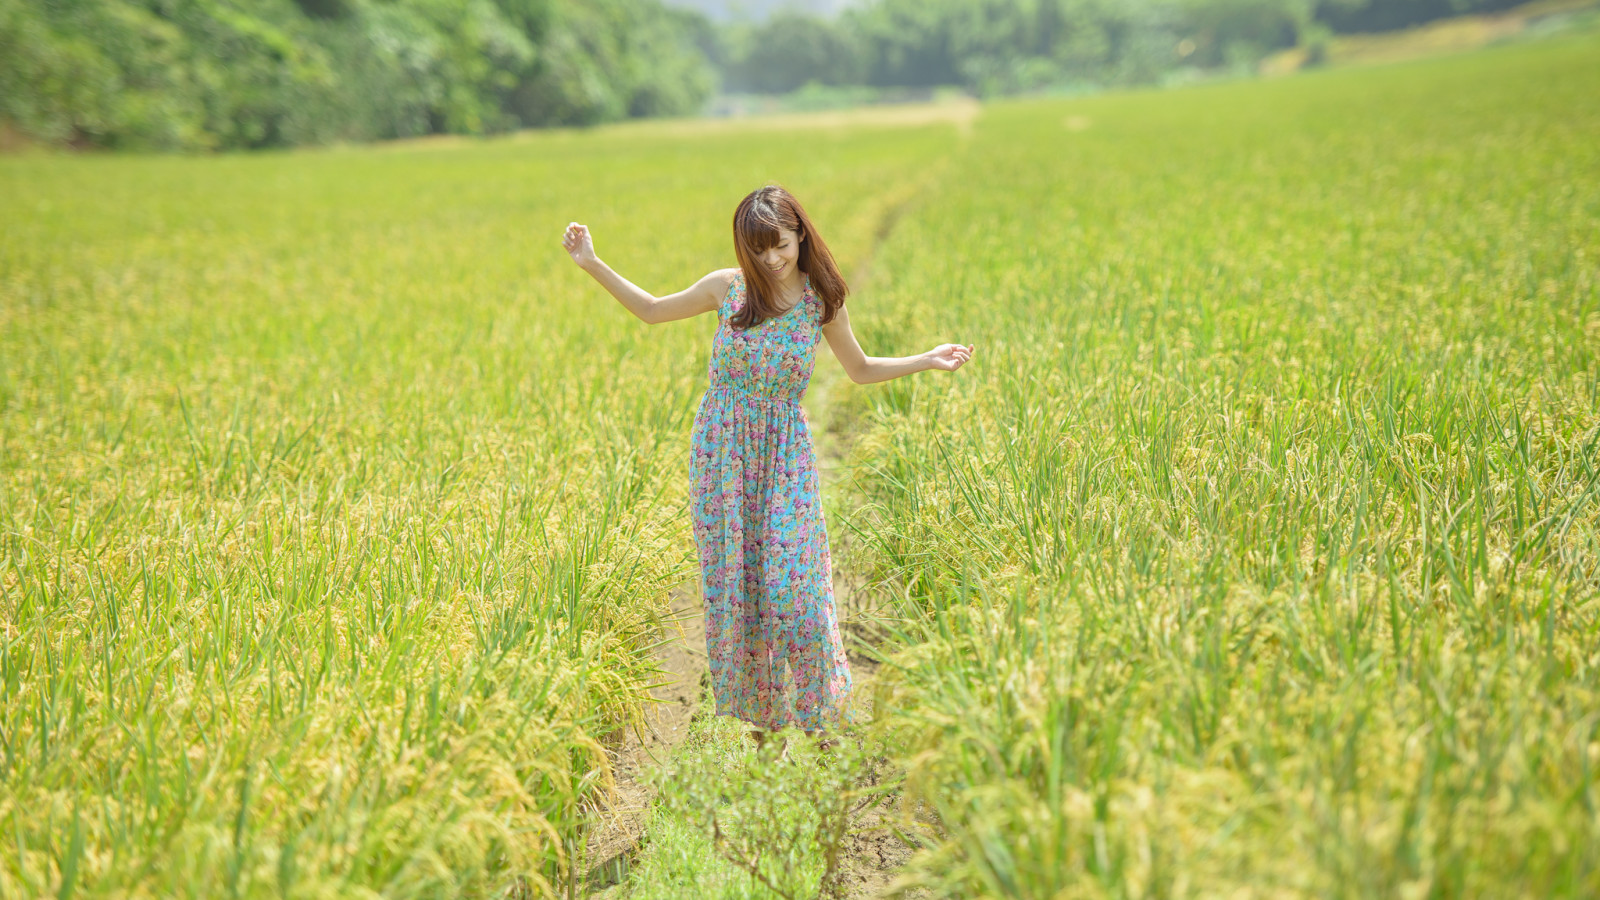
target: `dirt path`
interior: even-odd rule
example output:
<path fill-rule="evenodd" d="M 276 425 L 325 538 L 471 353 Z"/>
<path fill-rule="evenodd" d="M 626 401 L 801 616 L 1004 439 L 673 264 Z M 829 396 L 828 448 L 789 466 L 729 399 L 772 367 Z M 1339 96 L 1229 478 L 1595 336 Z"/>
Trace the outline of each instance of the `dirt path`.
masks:
<path fill-rule="evenodd" d="M 624 880 L 640 845 L 654 793 L 642 779 L 648 767 L 664 763 L 685 739 L 699 704 L 704 678 L 708 671 L 704 646 L 704 617 L 697 586 L 691 584 L 672 592 L 672 616 L 665 624 L 664 644 L 656 651 L 666 679 L 650 693 L 659 702 L 647 705 L 642 733 L 629 733 L 622 746 L 608 751 L 617 788 L 612 807 L 603 814 L 589 835 L 586 850 L 588 891 L 596 891 Z"/>
<path fill-rule="evenodd" d="M 586 849 L 587 892 L 599 891 L 623 882 L 640 848 L 653 794 L 642 778 L 649 767 L 666 761 L 687 736 L 709 676 L 704 645 L 704 615 L 696 582 L 673 592 L 673 615 L 658 653 L 666 681 L 651 692 L 660 702 L 649 706 L 642 735 L 632 734 L 611 755 L 617 791 L 614 803 L 589 836 Z M 838 516 L 847 482 L 850 425 L 836 413 L 837 397 L 850 388 L 848 378 L 832 354 L 820 352 L 804 401 L 817 453 L 833 566 L 833 588 L 857 697 L 868 697 L 879 665 L 866 651 L 879 640 L 869 621 L 876 610 L 864 579 L 850 570 L 851 539 Z M 893 833 L 881 808 L 852 823 L 840 863 L 850 900 L 879 898 L 913 851 Z M 878 213 L 871 249 L 853 265 L 852 284 L 862 286 L 870 281 L 876 251 L 921 186 L 937 178 L 936 169 L 905 189 Z M 963 111 L 962 137 L 968 136 L 976 108 Z"/>
<path fill-rule="evenodd" d="M 828 515 L 829 544 L 835 565 L 833 576 L 834 595 L 852 671 L 854 693 L 861 698 L 869 697 L 880 666 L 868 651 L 882 640 L 871 619 L 879 610 L 865 578 L 851 569 L 852 538 L 836 515 Z M 881 897 L 914 851 L 892 831 L 883 807 L 872 809 L 851 823 L 841 851 L 841 874 L 847 900 L 874 900 Z M 818 362 L 806 403 L 813 430 L 826 505 L 831 513 L 839 511 L 843 504 L 826 502 L 844 496 L 848 478 L 847 463 L 850 445 L 850 424 L 838 416 L 835 404 L 840 393 L 852 389 L 845 373 L 830 353 Z"/>
<path fill-rule="evenodd" d="M 673 616 L 666 624 L 664 642 L 657 652 L 666 679 L 650 693 L 658 702 L 648 706 L 642 734 L 631 733 L 610 755 L 617 789 L 613 804 L 591 830 L 586 849 L 587 890 L 593 893 L 624 881 L 641 845 L 653 793 L 643 779 L 648 768 L 666 761 L 686 737 L 699 705 L 707 671 L 703 609 L 695 584 L 673 592 Z M 852 824 L 843 852 L 842 869 L 850 900 L 880 897 L 912 850 L 894 835 L 879 811 L 874 809 Z M 867 621 L 873 609 L 862 579 L 839 562 L 850 557 L 850 537 L 830 515 L 830 543 L 835 562 L 833 580 L 835 599 L 845 636 L 856 693 L 867 697 L 879 664 L 864 651 L 877 641 Z M 820 359 L 805 403 L 811 420 L 825 496 L 833 498 L 844 488 L 848 438 L 833 418 L 832 403 L 838 389 L 849 381 L 831 355 Z"/>

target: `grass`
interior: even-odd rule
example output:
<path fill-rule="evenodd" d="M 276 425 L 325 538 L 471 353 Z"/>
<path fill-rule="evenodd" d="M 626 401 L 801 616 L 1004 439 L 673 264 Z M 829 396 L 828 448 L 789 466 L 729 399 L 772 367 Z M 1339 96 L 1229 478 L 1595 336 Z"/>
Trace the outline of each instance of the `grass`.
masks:
<path fill-rule="evenodd" d="M 907 878 L 938 896 L 1588 896 L 1600 891 L 1600 718 L 1600 287 L 1597 283 L 1600 120 L 1595 40 L 1589 36 L 1418 64 L 1168 93 L 988 107 L 966 160 L 879 251 L 880 291 L 863 323 L 888 346 L 972 341 L 984 362 L 956 379 L 916 379 L 849 399 L 865 425 L 854 488 L 868 500 L 853 521 L 884 591 L 902 610 L 900 649 L 886 676 L 890 730 L 916 795 L 937 808 L 949 840 L 917 860 Z"/>
<path fill-rule="evenodd" d="M 727 263 L 727 211 L 753 185 L 778 178 L 805 198 L 850 273 L 873 265 L 852 317 L 869 353 L 906 353 L 954 339 L 980 347 L 962 373 L 829 391 L 853 432 L 850 483 L 830 485 L 862 567 L 896 614 L 872 723 L 834 757 L 758 758 L 714 718 L 670 768 L 631 896 L 806 896 L 834 891 L 827 856 L 879 754 L 898 762 L 889 789 L 937 817 L 902 883 L 936 896 L 1590 896 L 1600 892 L 1600 328 L 1600 116 L 1596 38 L 1588 33 L 1432 61 L 1166 92 L 1007 103 L 885 127 L 851 117 L 814 130 L 671 123 L 466 144 L 202 159 L 18 157 L 0 162 L 0 895 L 517 896 L 564 893 L 589 811 L 604 801 L 603 746 L 636 718 L 666 589 L 694 576 L 684 506 L 687 430 L 706 366 L 707 321 L 652 329 L 631 320 L 561 256 L 554 237 L 570 218 L 592 225 L 602 254 L 640 284 L 665 290 Z"/>
<path fill-rule="evenodd" d="M 828 750 L 793 729 L 758 749 L 742 723 L 717 715 L 708 697 L 684 745 L 652 775 L 660 791 L 647 827 L 645 847 L 627 882 L 612 894 L 636 900 L 796 900 L 800 898 L 843 896 L 849 884 L 845 857 L 848 831 L 864 812 L 884 806 L 900 783 L 894 778 L 883 779 L 887 761 L 873 731 L 854 728 L 838 735 Z"/>
<path fill-rule="evenodd" d="M 0 738 L 0 896 L 493 896 L 564 893 L 589 810 L 604 801 L 603 745 L 634 719 L 656 668 L 649 652 L 668 589 L 694 576 L 684 503 L 687 435 L 707 359 L 705 327 L 650 328 L 633 320 L 564 258 L 557 236 L 570 218 L 588 222 L 604 255 L 637 282 L 664 292 L 728 263 L 727 215 L 744 191 L 778 178 L 809 199 L 846 261 L 868 243 L 883 209 L 955 136 L 946 124 L 777 140 L 733 129 L 639 137 L 625 128 L 466 145 L 208 158 L 19 157 L 0 161 Z"/>
<path fill-rule="evenodd" d="M 1383 65 L 1448 54 L 1468 52 L 1502 43 L 1544 40 L 1561 33 L 1574 34 L 1592 31 L 1600 20 L 1600 5 L 1593 0 L 1534 0 L 1497 12 L 1451 16 L 1394 31 L 1362 34 L 1329 35 L 1320 49 L 1300 46 L 1279 51 L 1262 60 L 1257 68 L 1262 75 L 1279 76 L 1319 65 L 1346 66 Z"/>
<path fill-rule="evenodd" d="M 1591 0 L 1537 0 L 1510 9 L 1500 14 L 1457 16 L 1386 34 L 1347 35 L 1332 39 L 1327 59 L 1330 64 L 1369 64 L 1401 61 L 1427 55 L 1472 50 L 1494 42 L 1523 39 L 1531 31 L 1534 36 L 1565 28 L 1591 26 L 1596 17 L 1595 3 Z"/>
<path fill-rule="evenodd" d="M 654 776 L 664 789 L 648 824 L 648 846 L 637 868 L 630 875 L 630 897 L 640 900 L 697 900 L 702 897 L 729 900 L 812 896 L 822 873 L 821 848 L 816 840 L 819 770 L 815 753 L 802 754 L 802 742 L 792 736 L 793 756 L 780 761 L 776 744 L 757 750 L 739 722 L 716 716 L 708 704 L 683 749 Z"/>

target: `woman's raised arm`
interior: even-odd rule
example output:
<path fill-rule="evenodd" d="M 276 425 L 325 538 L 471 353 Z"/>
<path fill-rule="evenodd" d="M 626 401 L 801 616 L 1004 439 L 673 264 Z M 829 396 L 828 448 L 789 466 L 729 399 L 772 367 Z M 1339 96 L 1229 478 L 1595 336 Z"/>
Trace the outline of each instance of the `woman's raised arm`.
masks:
<path fill-rule="evenodd" d="M 916 356 L 890 358 L 866 356 L 854 335 L 850 325 L 846 307 L 839 307 L 833 321 L 823 327 L 823 334 L 848 377 L 856 384 L 877 383 L 928 370 L 954 371 L 972 358 L 974 348 L 970 345 L 944 344 Z"/>
<path fill-rule="evenodd" d="M 660 297 L 655 297 L 619 275 L 595 254 L 592 239 L 586 226 L 573 222 L 567 227 L 563 240 L 563 246 L 575 263 L 594 278 L 627 309 L 644 322 L 654 324 L 687 318 L 717 309 L 730 284 L 734 270 L 726 269 L 710 273 L 685 290 Z"/>

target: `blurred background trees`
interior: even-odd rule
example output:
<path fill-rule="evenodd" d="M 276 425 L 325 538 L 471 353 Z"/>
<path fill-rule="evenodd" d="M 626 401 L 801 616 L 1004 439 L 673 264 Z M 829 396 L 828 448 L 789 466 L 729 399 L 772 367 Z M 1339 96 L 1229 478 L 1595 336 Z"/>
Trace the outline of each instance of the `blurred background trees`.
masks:
<path fill-rule="evenodd" d="M 782 93 L 808 84 L 863 84 L 882 87 L 960 86 L 983 96 L 1054 86 L 1101 86 L 1150 83 L 1179 68 L 1249 67 L 1273 51 L 1308 44 L 1331 32 L 1386 31 L 1456 14 L 1502 10 L 1527 0 L 864 0 L 831 17 L 804 14 L 794 7 L 759 24 L 725 26 L 727 54 L 721 66 L 725 86 L 732 90 Z M 724 0 L 678 0 L 716 10 Z"/>
<path fill-rule="evenodd" d="M 451 133 L 484 134 L 526 127 L 591 124 L 626 117 L 698 113 L 716 90 L 780 94 L 811 85 L 904 88 L 958 86 L 983 97 L 1053 86 L 1101 86 L 1150 83 L 1180 69 L 1245 68 L 1279 48 L 1308 45 L 1331 32 L 1389 30 L 1448 15 L 1509 7 L 1517 0 L 862 0 L 831 16 L 838 0 L 791 5 L 758 22 L 715 22 L 705 13 L 723 0 L 603 0 L 0 0 L 0 123 L 53 145 L 168 150 L 254 148 Z"/>
<path fill-rule="evenodd" d="M 479 134 L 532 126 L 593 123 L 627 116 L 687 113 L 699 110 L 715 84 L 709 61 L 694 39 L 698 14 L 667 8 L 654 0 L 214 0 L 0 0 L 0 116 L 32 136 L 55 143 L 164 149 L 242 148 L 400 137 L 442 132 Z"/>

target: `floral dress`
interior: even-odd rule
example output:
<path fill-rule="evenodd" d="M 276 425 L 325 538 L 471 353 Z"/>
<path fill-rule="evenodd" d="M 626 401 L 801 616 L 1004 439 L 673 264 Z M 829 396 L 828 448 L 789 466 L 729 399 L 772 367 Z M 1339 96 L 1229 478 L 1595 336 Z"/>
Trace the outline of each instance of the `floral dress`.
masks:
<path fill-rule="evenodd" d="M 802 299 L 787 312 L 750 329 L 737 329 L 729 320 L 745 304 L 745 283 L 740 273 L 720 303 L 709 369 L 710 383 L 696 415 L 692 437 L 691 502 L 706 610 L 707 651 L 718 715 L 730 715 L 767 730 L 792 724 L 814 732 L 836 717 L 852 685 L 839 631 L 831 580 L 831 558 L 820 499 L 816 460 L 806 413 L 800 402 L 813 371 L 823 305 L 806 280 Z"/>

